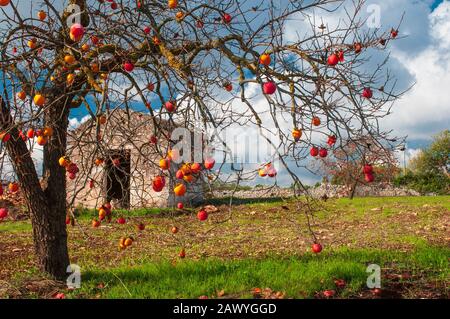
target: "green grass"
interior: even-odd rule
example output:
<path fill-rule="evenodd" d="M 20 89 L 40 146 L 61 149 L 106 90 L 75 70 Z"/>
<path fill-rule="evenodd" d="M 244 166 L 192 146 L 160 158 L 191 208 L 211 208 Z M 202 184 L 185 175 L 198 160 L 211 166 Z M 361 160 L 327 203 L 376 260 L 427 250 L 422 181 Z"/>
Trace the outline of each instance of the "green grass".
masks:
<path fill-rule="evenodd" d="M 450 273 L 448 265 L 449 248 L 420 246 L 416 251 L 407 253 L 366 249 L 357 250 L 341 249 L 325 252 L 319 255 L 308 254 L 289 258 L 269 258 L 262 260 L 251 259 L 231 260 L 206 259 L 201 261 L 183 260 L 174 265 L 168 262 L 150 262 L 132 267 L 125 265 L 110 269 L 90 269 L 82 274 L 82 288 L 72 293 L 71 297 L 84 296 L 93 296 L 100 293 L 102 298 L 197 298 L 202 295 L 213 296 L 219 291 L 225 290 L 225 297 L 250 298 L 253 287 L 268 288 L 286 293 L 286 297 L 301 298 L 313 297 L 316 292 L 335 288 L 334 278 L 344 279 L 347 283 L 346 289 L 339 293 L 341 297 L 352 295 L 364 287 L 367 277 L 366 268 L 368 264 L 374 263 L 382 266 L 396 264 L 397 270 L 406 269 L 412 272 L 428 271 L 427 276 L 448 281 Z M 99 283 L 105 283 L 105 288 L 101 289 L 97 288 Z"/>
<path fill-rule="evenodd" d="M 369 207 L 378 207 L 396 204 L 397 205 L 405 205 L 415 207 L 426 205 L 438 205 L 442 206 L 447 209 L 450 209 L 450 196 L 407 196 L 405 197 L 366 197 L 356 198 L 352 200 L 346 198 L 342 198 L 335 201 L 338 206 L 341 207 L 351 206 L 356 208 L 358 211 L 363 210 Z"/>
<path fill-rule="evenodd" d="M 3 232 L 13 233 L 24 232 L 31 232 L 32 229 L 30 221 L 6 221 L 0 223 L 0 233 Z"/>
<path fill-rule="evenodd" d="M 143 208 L 131 210 L 118 209 L 114 210 L 115 215 L 122 215 L 130 217 L 142 217 L 161 214 L 166 214 L 174 211 L 173 209 L 167 208 L 149 207 L 151 208 Z M 98 218 L 98 209 L 77 208 L 75 212 L 76 217 L 82 220 L 86 220 L 96 218 Z"/>

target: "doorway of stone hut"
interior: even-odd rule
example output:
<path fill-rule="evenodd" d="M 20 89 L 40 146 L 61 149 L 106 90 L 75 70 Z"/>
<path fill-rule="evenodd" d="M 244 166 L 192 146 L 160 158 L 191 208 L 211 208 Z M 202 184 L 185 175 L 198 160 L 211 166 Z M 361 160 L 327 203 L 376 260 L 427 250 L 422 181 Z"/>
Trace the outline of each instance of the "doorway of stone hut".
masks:
<path fill-rule="evenodd" d="M 130 205 L 130 173 L 131 169 L 130 164 L 130 152 L 126 150 L 109 150 L 105 167 L 106 171 L 105 190 L 107 201 L 114 204 L 114 207 L 118 208 L 129 209 Z"/>

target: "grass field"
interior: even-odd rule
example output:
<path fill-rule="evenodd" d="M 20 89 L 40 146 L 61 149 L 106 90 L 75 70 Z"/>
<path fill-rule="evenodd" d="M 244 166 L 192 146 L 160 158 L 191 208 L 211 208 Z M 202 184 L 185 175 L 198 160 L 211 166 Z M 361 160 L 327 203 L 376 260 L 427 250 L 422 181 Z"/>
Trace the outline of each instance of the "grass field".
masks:
<path fill-rule="evenodd" d="M 372 198 L 342 199 L 323 202 L 311 225 L 325 249 L 320 255 L 310 253 L 312 238 L 307 230 L 305 215 L 300 212 L 305 202 L 276 199 L 267 200 L 241 200 L 232 209 L 215 201 L 218 209 L 206 222 L 199 222 L 195 217 L 195 211 L 180 214 L 169 210 L 159 211 L 154 209 L 115 213 L 126 215 L 128 224 L 107 223 L 96 229 L 90 228 L 90 219 L 96 212 L 85 211 L 79 216 L 75 227 L 69 227 L 69 247 L 72 261 L 82 268 L 82 288 L 66 293 L 72 298 L 197 298 L 204 295 L 213 298 L 254 298 L 254 288 L 261 288 L 261 297 L 284 298 L 320 298 L 325 289 L 336 289 L 336 297 L 349 298 L 373 298 L 366 286 L 368 264 L 379 264 L 382 269 L 382 285 L 383 297 L 403 297 L 446 298 L 449 294 L 449 257 L 450 196 L 436 197 Z M 61 288 L 42 278 L 35 268 L 30 223 L 26 221 L 0 223 L 0 239 L 3 245 L 0 255 L 0 297 L 48 297 Z M 131 247 L 123 251 L 118 250 L 117 244 L 121 236 L 132 236 L 136 239 Z M 336 288 L 334 279 L 345 279 L 345 288 Z M 186 259 L 179 259 L 178 253 L 182 247 L 186 249 Z M 140 233 L 135 226 L 142 221 L 147 227 Z M 169 231 L 173 225 L 180 229 L 175 235 Z"/>

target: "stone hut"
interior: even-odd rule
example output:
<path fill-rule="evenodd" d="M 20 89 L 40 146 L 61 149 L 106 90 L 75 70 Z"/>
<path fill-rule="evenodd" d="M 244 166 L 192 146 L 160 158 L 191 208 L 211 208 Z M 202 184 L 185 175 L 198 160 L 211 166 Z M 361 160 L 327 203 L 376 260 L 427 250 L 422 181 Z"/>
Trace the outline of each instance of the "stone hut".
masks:
<path fill-rule="evenodd" d="M 183 197 L 176 197 L 172 191 L 176 182 L 175 174 L 180 166 L 172 162 L 169 170 L 162 171 L 158 165 L 159 160 L 166 157 L 169 145 L 169 136 L 173 128 L 168 121 L 153 118 L 151 115 L 129 110 L 116 109 L 107 114 L 105 118 L 97 118 L 98 126 L 95 120 L 89 120 L 74 130 L 69 132 L 67 154 L 70 160 L 78 166 L 79 171 L 74 179 L 67 178 L 68 203 L 74 207 L 80 206 L 88 208 L 96 208 L 107 202 L 111 202 L 115 208 L 132 209 L 150 207 L 171 207 L 180 202 L 186 205 L 196 205 L 202 202 L 204 197 L 201 177 L 189 183 L 185 183 L 187 191 Z M 166 185 L 161 192 L 153 191 L 152 184 L 154 177 L 165 175 Z M 150 140 L 152 136 L 159 136 L 156 144 Z"/>

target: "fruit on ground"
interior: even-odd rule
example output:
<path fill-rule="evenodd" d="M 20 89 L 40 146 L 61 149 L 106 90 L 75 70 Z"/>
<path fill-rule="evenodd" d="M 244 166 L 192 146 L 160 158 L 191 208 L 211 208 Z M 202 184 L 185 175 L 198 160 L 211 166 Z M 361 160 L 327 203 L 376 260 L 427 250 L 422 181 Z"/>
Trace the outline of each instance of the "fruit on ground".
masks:
<path fill-rule="evenodd" d="M 99 221 L 95 219 L 92 221 L 92 226 L 93 228 L 97 228 L 101 225 L 100 221 Z"/>
<path fill-rule="evenodd" d="M 271 62 L 271 58 L 269 54 L 262 54 L 259 59 L 260 64 L 264 65 L 265 66 L 269 66 Z"/>
<path fill-rule="evenodd" d="M 180 183 L 176 185 L 174 189 L 174 192 L 176 196 L 184 196 L 186 192 L 186 186 L 184 184 Z"/>
<path fill-rule="evenodd" d="M 0 208 L 0 219 L 3 219 L 7 217 L 8 215 L 8 209 L 6 208 Z"/>
<path fill-rule="evenodd" d="M 379 288 L 376 288 L 372 289 L 372 294 L 376 296 L 381 296 L 382 294 L 382 290 Z"/>
<path fill-rule="evenodd" d="M 197 217 L 200 221 L 205 221 L 208 217 L 208 213 L 204 210 L 202 210 L 198 212 Z"/>
<path fill-rule="evenodd" d="M 322 245 L 318 243 L 314 243 L 312 246 L 312 251 L 317 254 L 318 252 L 319 254 L 322 250 Z"/>
<path fill-rule="evenodd" d="M 330 298 L 334 296 L 335 294 L 335 290 L 325 290 L 323 293 L 323 294 L 326 298 Z"/>
<path fill-rule="evenodd" d="M 126 223 L 126 222 L 125 218 L 121 217 L 119 217 L 117 221 L 119 225 L 120 223 L 122 225 Z"/>
<path fill-rule="evenodd" d="M 120 238 L 119 243 L 119 248 L 122 250 L 126 249 L 125 242 L 126 238 L 125 237 L 121 237 L 123 238 Z"/>
<path fill-rule="evenodd" d="M 346 285 L 346 283 L 344 279 L 336 279 L 335 282 L 335 284 L 337 288 L 341 288 L 341 289 L 345 287 Z"/>
<path fill-rule="evenodd" d="M 271 81 L 270 81 L 263 83 L 263 90 L 264 94 L 271 95 L 275 93 L 277 89 L 277 87 L 275 83 Z"/>
<path fill-rule="evenodd" d="M 310 150 L 310 154 L 311 156 L 316 157 L 319 153 L 319 149 L 316 147 L 312 147 Z"/>
<path fill-rule="evenodd" d="M 174 234 L 178 233 L 178 228 L 175 226 L 174 225 L 171 229 L 171 232 Z"/>
<path fill-rule="evenodd" d="M 179 253 L 179 257 L 181 258 L 185 258 L 186 256 L 186 254 L 185 249 L 181 249 L 181 251 Z"/>
<path fill-rule="evenodd" d="M 177 204 L 177 208 L 179 209 L 183 209 L 184 208 L 184 204 L 180 202 Z"/>
<path fill-rule="evenodd" d="M 145 230 L 145 224 L 141 223 L 140 222 L 137 226 L 137 228 L 140 232 L 141 231 Z"/>
<path fill-rule="evenodd" d="M 104 208 L 100 208 L 99 211 L 99 219 L 102 220 L 107 216 L 107 213 L 105 209 Z"/>
<path fill-rule="evenodd" d="M 129 237 L 130 238 L 126 238 L 124 242 L 124 245 L 127 247 L 131 246 L 133 242 L 133 239 Z"/>

